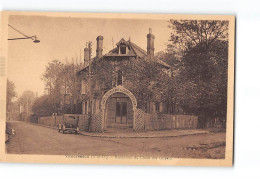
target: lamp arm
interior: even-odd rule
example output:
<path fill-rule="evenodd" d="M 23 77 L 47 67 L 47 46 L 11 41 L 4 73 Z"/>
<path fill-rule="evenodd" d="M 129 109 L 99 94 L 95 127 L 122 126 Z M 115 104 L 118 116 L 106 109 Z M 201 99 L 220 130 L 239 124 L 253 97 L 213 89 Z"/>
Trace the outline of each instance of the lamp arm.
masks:
<path fill-rule="evenodd" d="M 28 39 L 32 39 L 29 37 L 26 37 L 22 38 L 12 38 L 7 40 L 17 40 Z"/>
<path fill-rule="evenodd" d="M 28 37 L 18 38 L 11 38 L 7 40 L 16 40 L 29 39 L 36 40 L 36 36 L 30 36 L 32 37 L 26 36 Z"/>

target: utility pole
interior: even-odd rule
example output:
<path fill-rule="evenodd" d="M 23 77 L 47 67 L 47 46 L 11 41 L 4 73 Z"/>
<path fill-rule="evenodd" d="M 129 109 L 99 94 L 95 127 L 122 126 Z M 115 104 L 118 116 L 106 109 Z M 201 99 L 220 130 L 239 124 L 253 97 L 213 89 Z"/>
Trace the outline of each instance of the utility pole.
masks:
<path fill-rule="evenodd" d="M 22 106 L 20 102 L 19 104 L 19 113 L 20 121 L 22 121 Z"/>
<path fill-rule="evenodd" d="M 92 70 L 91 66 L 92 66 L 91 60 L 92 50 L 92 42 L 90 42 L 88 43 L 89 53 L 89 76 L 88 74 L 89 78 L 89 112 L 92 113 L 92 102 L 91 104 L 92 96 Z"/>
<path fill-rule="evenodd" d="M 81 62 L 82 64 L 81 59 L 81 48 L 80 50 L 80 54 L 79 59 L 80 62 L 79 63 L 81 67 Z"/>
<path fill-rule="evenodd" d="M 88 123 L 89 129 L 87 130 L 91 131 L 91 127 L 90 127 L 92 123 L 92 101 L 91 103 L 92 99 L 92 70 L 91 66 L 92 66 L 91 60 L 92 50 L 92 42 L 89 41 L 88 45 L 89 53 L 89 65 L 88 63 L 89 69 L 88 79 L 89 89 L 89 100 L 88 105 L 89 121 L 89 125 Z"/>
<path fill-rule="evenodd" d="M 74 84 L 73 84 L 74 86 L 73 91 L 73 95 L 72 93 L 73 97 L 73 111 L 75 114 L 77 110 L 76 107 L 77 100 L 76 97 L 76 72 L 77 60 L 77 56 L 75 59 L 75 64 L 73 65 L 74 75 Z"/>
<path fill-rule="evenodd" d="M 112 36 L 112 44 L 114 50 L 114 41 Z"/>

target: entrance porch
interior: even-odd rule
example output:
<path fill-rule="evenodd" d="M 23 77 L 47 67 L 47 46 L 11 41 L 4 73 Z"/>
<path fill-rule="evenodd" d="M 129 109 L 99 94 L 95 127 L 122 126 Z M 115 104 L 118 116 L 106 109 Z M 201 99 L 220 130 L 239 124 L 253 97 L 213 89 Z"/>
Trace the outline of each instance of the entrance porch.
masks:
<path fill-rule="evenodd" d="M 105 108 L 105 118 L 104 123 L 105 121 L 104 129 L 107 130 L 110 128 L 115 128 L 124 130 L 133 129 L 133 108 L 131 100 L 127 95 L 123 93 L 118 92 L 113 94 L 107 99 L 107 102 Z"/>

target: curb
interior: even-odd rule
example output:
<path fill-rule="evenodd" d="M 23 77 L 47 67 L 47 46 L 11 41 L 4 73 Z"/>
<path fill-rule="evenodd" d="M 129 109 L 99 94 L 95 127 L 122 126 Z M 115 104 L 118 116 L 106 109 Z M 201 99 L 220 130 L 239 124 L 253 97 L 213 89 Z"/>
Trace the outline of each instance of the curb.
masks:
<path fill-rule="evenodd" d="M 93 135 L 79 132 L 80 135 L 89 136 L 89 137 L 104 138 L 164 138 L 177 137 L 193 135 L 208 134 L 211 132 L 204 132 L 198 133 L 188 134 L 172 135 L 156 136 L 109 136 Z"/>

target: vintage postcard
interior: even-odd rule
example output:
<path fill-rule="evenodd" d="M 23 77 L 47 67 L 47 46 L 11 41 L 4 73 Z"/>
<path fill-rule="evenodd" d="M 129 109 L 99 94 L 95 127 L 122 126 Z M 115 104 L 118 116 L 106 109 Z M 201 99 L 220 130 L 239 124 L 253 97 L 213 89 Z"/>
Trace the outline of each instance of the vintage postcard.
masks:
<path fill-rule="evenodd" d="M 235 17 L 222 15 L 199 15 L 88 13 L 30 12 L 15 12 L 7 11 L 1 13 L 1 45 L 0 54 L 1 74 L 0 153 L 0 162 L 100 164 L 152 165 L 209 166 L 233 166 L 233 125 Z"/>

